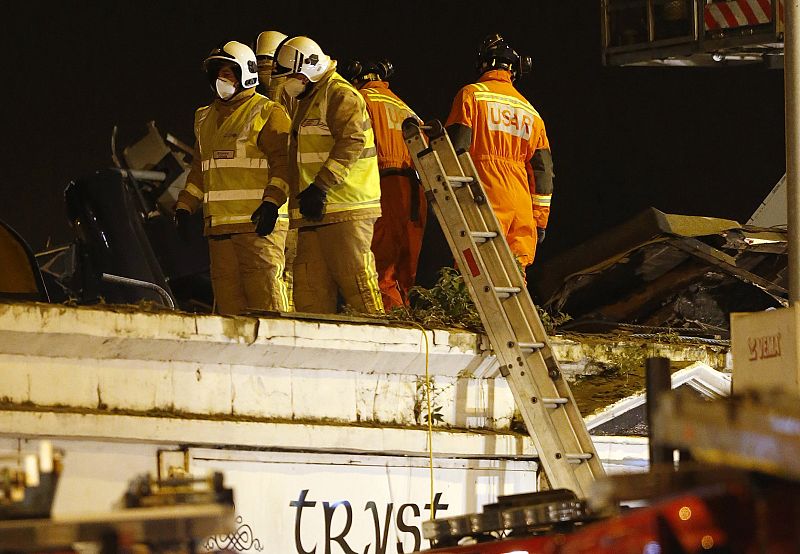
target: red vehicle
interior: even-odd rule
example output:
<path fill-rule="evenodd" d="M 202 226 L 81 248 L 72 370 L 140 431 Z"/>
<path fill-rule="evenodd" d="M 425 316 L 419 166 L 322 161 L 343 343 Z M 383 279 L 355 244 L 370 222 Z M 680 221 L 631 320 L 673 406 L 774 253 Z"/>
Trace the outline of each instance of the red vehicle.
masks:
<path fill-rule="evenodd" d="M 555 525 L 548 531 L 539 528 L 540 535 L 515 538 L 505 538 L 470 545 L 434 548 L 430 554 L 653 554 L 717 552 L 750 554 L 761 553 L 779 554 L 800 552 L 800 526 L 796 525 L 800 511 L 800 484 L 749 472 L 733 472 L 723 468 L 703 471 L 703 479 L 696 479 L 700 484 L 691 490 L 666 494 L 646 508 L 631 509 L 609 518 L 593 522 L 572 524 L 572 530 L 559 529 Z M 483 533 L 477 540 L 486 540 L 489 536 Z M 715 474 L 723 474 L 716 480 Z"/>

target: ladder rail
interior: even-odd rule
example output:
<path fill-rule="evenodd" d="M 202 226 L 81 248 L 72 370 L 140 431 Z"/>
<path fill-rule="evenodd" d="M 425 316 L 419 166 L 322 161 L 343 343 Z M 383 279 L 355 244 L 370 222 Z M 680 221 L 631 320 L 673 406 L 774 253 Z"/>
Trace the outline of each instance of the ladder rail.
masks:
<path fill-rule="evenodd" d="M 490 263 L 488 269 L 495 277 L 500 276 L 500 280 L 494 280 L 494 287 L 520 288 L 527 294 L 525 283 L 490 204 L 485 201 L 476 201 L 476 196 L 486 198 L 476 170 L 468 153 L 463 153 L 457 158 L 446 134 L 430 140 L 432 149 L 444 150 L 445 156 L 436 155 L 447 175 L 472 177 L 473 185 L 453 190 L 449 179 L 441 185 L 459 200 L 458 205 L 467 229 L 459 229 L 460 233 L 478 232 L 496 234 L 496 240 L 487 241 L 472 246 L 471 250 Z M 519 342 L 536 342 L 534 331 L 525 319 L 514 318 L 510 323 L 515 330 Z M 501 249 L 507 250 L 507 255 L 501 255 Z M 482 255 L 485 251 L 489 251 L 489 255 Z M 454 222 L 460 224 L 460 218 Z M 491 263 L 498 259 L 500 263 Z M 445 193 L 444 198 L 450 196 Z M 481 294 L 481 290 L 474 293 Z"/>
<path fill-rule="evenodd" d="M 512 328 L 498 299 L 494 297 L 492 283 L 488 279 L 489 272 L 483 265 L 483 260 L 500 260 L 495 249 L 494 256 L 475 255 L 477 248 L 463 228 L 467 219 L 461 209 L 469 210 L 475 205 L 471 197 L 462 204 L 454 203 L 456 195 L 471 195 L 471 193 L 461 189 L 454 191 L 448 187 L 450 181 L 441 177 L 441 158 L 437 152 L 427 152 L 424 157 L 419 157 L 426 177 L 432 176 L 437 185 L 432 194 L 438 202 L 433 203 L 434 210 L 443 222 L 443 229 L 452 248 L 456 251 L 461 267 L 471 271 L 471 278 L 464 279 L 475 299 L 491 342 L 502 367 L 503 373 L 510 382 L 513 394 L 540 455 L 540 459 L 551 481 L 575 490 L 583 489 L 573 476 L 573 470 L 555 467 L 569 448 L 562 440 L 561 436 L 540 424 L 551 417 L 546 410 L 547 405 L 535 401 L 539 396 L 535 391 L 552 389 L 552 382 L 546 381 L 531 389 L 525 378 L 525 366 L 522 355 L 514 356 L 515 352 L 510 351 L 514 343 L 496 331 L 499 327 L 492 323 L 502 319 L 506 328 Z M 495 242 L 494 248 L 507 249 L 507 259 L 513 259 L 507 244 L 504 240 Z M 509 275 L 500 266 L 493 269 L 508 279 Z M 527 379 L 536 378 L 535 372 L 531 372 Z M 499 227 L 491 211 L 494 227 Z M 553 459 L 543 454 L 547 452 L 553 453 Z M 511 275 L 520 273 L 515 266 Z M 435 139 L 431 144 L 434 149 L 437 145 Z M 491 228 L 483 221 L 485 228 Z M 572 446 L 577 447 L 577 441 Z M 522 324 L 527 325 L 523 319 Z"/>
<path fill-rule="evenodd" d="M 514 256 L 500 229 L 496 216 L 489 202 L 476 204 L 485 225 L 491 230 L 499 233 L 499 240 L 491 241 L 495 249 L 507 251 L 498 257 L 504 264 L 504 270 L 512 286 L 522 287 L 523 291 L 518 297 L 506 300 L 507 312 L 512 328 L 517 336 L 517 343 L 526 342 L 528 334 L 535 342 L 542 342 L 544 346 L 530 355 L 540 357 L 548 369 L 548 373 L 551 378 L 549 383 L 543 383 L 540 378 L 536 383 L 542 397 L 549 395 L 550 383 L 555 389 L 554 394 L 560 398 L 569 398 L 569 404 L 576 409 L 562 410 L 563 414 L 569 421 L 569 426 L 574 432 L 574 438 L 582 452 L 595 453 L 593 468 L 584 468 L 603 476 L 604 470 L 596 455 L 594 444 L 587 432 L 574 431 L 585 427 L 585 423 L 578 409 L 570 388 L 561 375 L 561 370 L 551 348 L 548 337 L 534 304 L 528 293 L 525 281 Z M 476 183 L 481 186 L 479 176 L 469 153 L 463 151 L 457 158 L 465 176 L 473 177 Z M 478 245 L 480 253 L 483 245 Z M 528 331 L 521 334 L 519 330 Z M 487 256 L 490 261 L 493 256 Z M 468 213 L 470 208 L 463 211 Z"/>
<path fill-rule="evenodd" d="M 571 489 L 585 497 L 592 481 L 603 474 L 603 469 L 568 386 L 561 376 L 543 327 L 527 290 L 519 267 L 505 239 L 493 210 L 487 201 L 479 178 L 468 152 L 457 156 L 447 135 L 442 133 L 427 140 L 416 122 L 406 133 L 406 141 L 430 203 L 461 269 L 501 367 L 501 372 L 507 380 L 538 453 L 541 464 L 552 485 Z"/>

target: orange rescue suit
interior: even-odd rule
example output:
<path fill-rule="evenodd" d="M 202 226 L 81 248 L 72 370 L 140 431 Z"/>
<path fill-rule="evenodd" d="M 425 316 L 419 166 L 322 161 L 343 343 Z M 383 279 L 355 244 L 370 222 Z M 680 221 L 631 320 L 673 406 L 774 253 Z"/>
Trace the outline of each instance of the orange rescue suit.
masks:
<path fill-rule="evenodd" d="M 477 82 L 463 87 L 455 98 L 446 126 L 459 125 L 471 129 L 470 152 L 484 188 L 512 251 L 523 266 L 533 263 L 537 242 L 537 226 L 544 231 L 548 222 L 552 189 L 552 164 L 549 145 L 543 120 L 535 109 L 513 86 L 510 73 L 505 70 L 492 70 L 484 73 Z"/>
<path fill-rule="evenodd" d="M 359 90 L 364 97 L 373 128 L 381 177 L 381 215 L 375 224 L 371 248 L 374 254 L 382 298 L 386 310 L 407 304 L 408 291 L 414 284 L 426 215 L 426 204 L 423 192 L 414 172 L 411 159 L 403 138 L 401 126 L 405 119 L 416 116 L 412 110 L 390 90 L 386 81 L 368 81 Z"/>

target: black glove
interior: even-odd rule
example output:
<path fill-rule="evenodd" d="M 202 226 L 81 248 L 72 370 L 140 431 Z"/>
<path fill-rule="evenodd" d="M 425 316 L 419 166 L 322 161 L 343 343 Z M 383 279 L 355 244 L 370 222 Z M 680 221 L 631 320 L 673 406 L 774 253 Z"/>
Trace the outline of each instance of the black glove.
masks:
<path fill-rule="evenodd" d="M 191 239 L 191 215 L 189 211 L 183 208 L 175 209 L 174 218 L 178 233 L 181 239 L 185 242 L 189 242 Z"/>
<path fill-rule="evenodd" d="M 299 211 L 305 218 L 311 221 L 322 221 L 327 196 L 326 192 L 313 183 L 296 196 L 299 202 Z"/>
<path fill-rule="evenodd" d="M 537 246 L 542 244 L 543 240 L 544 242 L 546 232 L 544 228 L 537 227 Z"/>
<path fill-rule="evenodd" d="M 265 236 L 270 234 L 274 230 L 278 217 L 278 211 L 279 209 L 277 205 L 268 201 L 263 201 L 259 208 L 251 215 L 251 220 L 256 226 L 256 234 L 260 236 Z"/>

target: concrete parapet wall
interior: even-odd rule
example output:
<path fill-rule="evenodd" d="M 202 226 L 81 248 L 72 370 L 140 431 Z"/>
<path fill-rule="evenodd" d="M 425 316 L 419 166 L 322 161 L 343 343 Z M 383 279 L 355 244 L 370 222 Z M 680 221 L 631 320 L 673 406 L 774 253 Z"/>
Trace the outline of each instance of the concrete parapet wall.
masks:
<path fill-rule="evenodd" d="M 62 414 L 66 412 L 205 419 L 214 418 L 226 421 L 294 422 L 418 427 L 424 424 L 426 342 L 422 330 L 378 325 L 277 318 L 234 318 L 168 313 L 149 313 L 30 304 L 0 304 L 0 370 L 3 376 L 0 399 L 6 408 L 49 410 Z M 433 406 L 439 417 L 437 424 L 466 429 L 507 430 L 514 413 L 514 401 L 504 380 L 469 377 L 476 373 L 489 374 L 497 364 L 492 356 L 478 350 L 479 338 L 472 333 L 426 330 Z"/>
<path fill-rule="evenodd" d="M 432 331 L 360 321 L 208 316 L 165 312 L 148 313 L 124 307 L 79 308 L 44 304 L 0 304 L 0 435 L 71 436 L 73 427 L 82 429 L 79 437 L 113 438 L 115 426 L 130 440 L 158 441 L 158 433 L 172 428 L 168 442 L 182 442 L 174 429 L 193 429 L 192 439 L 183 442 L 226 445 L 243 428 L 246 437 L 240 446 L 299 447 L 293 436 L 318 444 L 322 435 L 347 437 L 347 429 L 362 428 L 356 435 L 380 450 L 401 439 L 401 430 L 424 437 L 427 408 L 425 393 L 426 341 L 432 405 L 438 434 L 488 433 L 493 438 L 475 442 L 475 454 L 493 451 L 488 442 L 511 441 L 501 450 L 508 455 L 530 450 L 530 441 L 510 431 L 516 405 L 504 379 L 497 377 L 497 361 L 482 347 L 487 341 L 478 335 L 461 331 Z M 568 376 L 614 360 L 616 350 L 632 347 L 619 342 L 583 341 L 555 338 L 552 345 Z M 724 349 L 675 347 L 672 356 L 701 360 L 718 369 L 725 361 Z M 393 440 L 374 439 L 374 428 L 386 428 Z M 415 438 L 405 448 L 424 448 Z M 325 448 L 336 448 L 337 440 Z"/>

